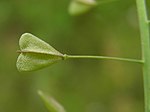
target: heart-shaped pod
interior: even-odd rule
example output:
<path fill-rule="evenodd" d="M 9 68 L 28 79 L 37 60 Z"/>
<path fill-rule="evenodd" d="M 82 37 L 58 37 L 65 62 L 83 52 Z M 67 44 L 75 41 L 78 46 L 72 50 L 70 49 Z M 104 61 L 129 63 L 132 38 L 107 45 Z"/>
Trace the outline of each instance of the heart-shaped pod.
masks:
<path fill-rule="evenodd" d="M 29 33 L 26 33 L 22 35 L 19 41 L 20 51 L 18 51 L 20 54 L 17 60 L 17 61 L 16 65 L 18 70 L 21 71 L 33 71 L 38 69 L 43 68 L 52 64 L 58 61 L 63 59 L 63 54 L 62 54 L 56 50 L 51 46 L 47 43 L 33 35 Z"/>

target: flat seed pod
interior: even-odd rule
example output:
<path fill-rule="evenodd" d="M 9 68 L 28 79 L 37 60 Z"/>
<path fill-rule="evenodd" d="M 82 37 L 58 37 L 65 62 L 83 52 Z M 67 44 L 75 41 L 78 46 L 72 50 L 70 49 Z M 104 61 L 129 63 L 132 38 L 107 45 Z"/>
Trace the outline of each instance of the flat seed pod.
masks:
<path fill-rule="evenodd" d="M 18 51 L 20 54 L 17 60 L 17 61 L 16 65 L 18 70 L 21 71 L 32 71 L 37 70 L 41 68 L 43 68 L 52 64 L 58 61 L 63 59 L 63 54 L 62 54 L 56 50 L 51 46 L 47 43 L 40 39 L 29 33 L 26 33 L 22 35 L 19 41 L 20 51 Z"/>
<path fill-rule="evenodd" d="M 72 0 L 69 7 L 69 13 L 74 16 L 80 15 L 85 13 L 89 11 L 91 9 L 97 5 L 95 1 L 93 0 Z"/>
<path fill-rule="evenodd" d="M 38 93 L 45 104 L 45 105 L 47 108 L 49 112 L 66 112 L 64 108 L 65 107 L 63 107 L 53 98 L 45 94 L 41 91 L 38 91 Z"/>

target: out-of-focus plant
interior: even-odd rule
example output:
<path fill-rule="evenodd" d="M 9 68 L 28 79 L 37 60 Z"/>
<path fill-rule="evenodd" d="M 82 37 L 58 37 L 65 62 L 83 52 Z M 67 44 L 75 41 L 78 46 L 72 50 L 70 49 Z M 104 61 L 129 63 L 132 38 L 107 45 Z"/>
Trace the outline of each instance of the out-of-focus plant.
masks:
<path fill-rule="evenodd" d="M 87 12 L 98 4 L 96 2 L 95 0 L 72 0 L 69 7 L 69 13 L 72 15 L 80 15 Z"/>
<path fill-rule="evenodd" d="M 110 0 L 102 1 L 98 2 L 94 0 L 71 0 L 69 7 L 69 14 L 73 16 L 78 16 L 88 12 L 95 7 L 103 4 L 112 2 L 117 1 L 119 0 Z"/>
<path fill-rule="evenodd" d="M 41 98 L 45 104 L 45 105 L 49 111 L 50 112 L 66 112 L 64 108 L 65 107 L 63 107 L 53 98 L 45 94 L 41 91 L 39 89 L 38 93 Z"/>

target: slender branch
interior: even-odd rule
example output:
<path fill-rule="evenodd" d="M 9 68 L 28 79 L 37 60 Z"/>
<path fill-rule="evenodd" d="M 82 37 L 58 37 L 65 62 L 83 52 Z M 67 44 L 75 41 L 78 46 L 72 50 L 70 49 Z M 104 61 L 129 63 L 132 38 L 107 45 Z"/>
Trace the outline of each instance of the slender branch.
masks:
<path fill-rule="evenodd" d="M 107 60 L 111 60 L 122 61 L 131 62 L 143 64 L 144 63 L 143 60 L 134 59 L 122 58 L 115 57 L 101 56 L 91 56 L 77 55 L 66 55 L 65 53 L 64 58 L 65 59 L 75 59 L 79 58 L 90 59 L 96 59 Z"/>
<path fill-rule="evenodd" d="M 144 0 L 136 0 L 137 4 L 137 8 L 139 19 L 140 28 L 141 36 L 142 53 L 142 59 L 144 60 L 143 69 L 144 85 L 144 91 L 145 107 L 145 112 L 150 112 L 150 42 L 149 44 L 150 40 L 149 39 L 150 37 L 149 32 L 150 34 L 149 29 L 149 24 L 147 16 L 146 3 L 146 1 Z"/>

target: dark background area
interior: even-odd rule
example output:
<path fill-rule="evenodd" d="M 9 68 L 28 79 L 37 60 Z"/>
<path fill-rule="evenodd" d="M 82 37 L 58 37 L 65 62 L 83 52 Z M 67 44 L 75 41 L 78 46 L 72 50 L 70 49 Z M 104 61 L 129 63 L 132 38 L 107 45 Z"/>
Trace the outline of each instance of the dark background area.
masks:
<path fill-rule="evenodd" d="M 61 103 L 66 108 L 67 112 L 143 112 L 144 108 L 143 103 L 143 87 L 142 70 L 140 64 L 125 62 L 82 59 L 75 59 L 63 61 L 52 66 L 35 72 L 19 73 L 16 68 L 16 60 L 18 55 L 15 51 L 19 49 L 18 42 L 21 35 L 26 32 L 31 33 L 44 40 L 62 53 L 71 54 L 76 54 L 103 55 L 141 59 L 141 53 L 139 29 L 135 1 L 133 0 L 120 0 L 107 4 L 100 5 L 89 12 L 83 15 L 76 17 L 70 16 L 68 13 L 68 9 L 70 0 L 0 0 L 0 112 L 47 112 L 47 111 L 37 93 L 39 89 L 51 95 Z"/>

